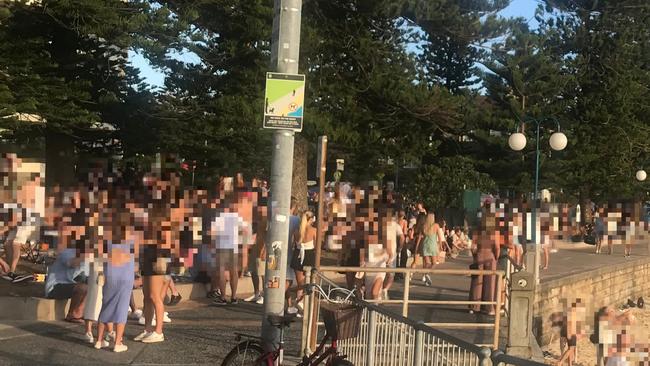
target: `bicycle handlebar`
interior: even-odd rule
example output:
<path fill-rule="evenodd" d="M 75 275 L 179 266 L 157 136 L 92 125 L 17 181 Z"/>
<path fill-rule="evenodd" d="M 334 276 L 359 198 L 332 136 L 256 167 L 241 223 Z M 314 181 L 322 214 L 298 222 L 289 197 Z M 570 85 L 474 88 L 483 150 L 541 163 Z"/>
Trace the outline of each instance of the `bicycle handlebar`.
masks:
<path fill-rule="evenodd" d="M 351 290 L 341 287 L 335 287 L 331 289 L 327 292 L 320 286 L 316 284 L 305 284 L 294 289 L 291 291 L 297 291 L 302 289 L 305 293 L 309 295 L 313 294 L 314 290 L 322 295 L 323 298 L 332 303 L 343 303 L 348 301 L 352 298 L 356 298 L 354 291 L 356 290 L 356 286 L 353 290 Z M 336 300 L 331 296 L 337 292 L 345 294 L 345 298 L 341 300 Z"/>

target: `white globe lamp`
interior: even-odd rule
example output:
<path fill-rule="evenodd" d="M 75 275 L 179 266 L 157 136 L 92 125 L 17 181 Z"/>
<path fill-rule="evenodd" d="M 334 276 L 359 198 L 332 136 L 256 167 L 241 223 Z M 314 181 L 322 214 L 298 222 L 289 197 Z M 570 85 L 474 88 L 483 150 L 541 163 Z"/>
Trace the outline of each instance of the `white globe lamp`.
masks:
<path fill-rule="evenodd" d="M 560 151 L 565 149 L 567 145 L 568 141 L 566 136 L 564 133 L 560 132 L 556 132 L 551 135 L 549 142 L 550 142 L 550 144 L 551 148 L 556 151 Z"/>
<path fill-rule="evenodd" d="M 510 135 L 508 142 L 509 145 L 512 150 L 516 151 L 520 151 L 524 149 L 527 143 L 525 135 L 522 133 L 518 132 Z"/>
<path fill-rule="evenodd" d="M 647 178 L 647 174 L 645 170 L 641 169 L 636 172 L 636 179 L 641 182 L 645 181 Z"/>

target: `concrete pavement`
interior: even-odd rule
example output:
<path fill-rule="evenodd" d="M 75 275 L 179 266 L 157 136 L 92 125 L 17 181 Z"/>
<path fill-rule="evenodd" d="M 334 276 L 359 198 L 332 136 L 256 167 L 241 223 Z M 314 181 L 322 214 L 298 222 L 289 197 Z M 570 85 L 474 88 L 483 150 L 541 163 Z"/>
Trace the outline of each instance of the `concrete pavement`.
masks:
<path fill-rule="evenodd" d="M 142 331 L 143 327 L 132 321 L 126 326 L 126 343 L 129 348 L 128 352 L 116 354 L 107 349 L 97 351 L 90 344 L 82 343 L 83 326 L 58 321 L 48 322 L 30 322 L 24 321 L 4 322 L 0 327 L 0 365 L 102 365 L 111 364 L 134 365 L 218 365 L 235 344 L 233 332 L 259 334 L 261 320 L 262 306 L 254 304 L 243 304 L 221 307 L 208 306 L 206 302 L 186 302 L 178 305 L 178 309 L 170 308 L 171 323 L 165 325 L 166 342 L 148 345 L 132 341 L 132 338 Z M 289 354 L 298 354 L 300 327 L 297 323 L 288 333 L 286 349 Z"/>
<path fill-rule="evenodd" d="M 134 323 L 129 324 L 126 331 L 129 350 L 121 355 L 105 350 L 99 351 L 82 342 L 82 326 L 61 322 L 50 322 L 6 321 L 0 322 L 0 365 L 91 365 L 114 364 L 143 365 L 218 365 L 234 344 L 234 332 L 247 332 L 255 335 L 259 333 L 261 321 L 262 305 L 244 304 L 219 308 L 208 306 L 208 301 L 185 301 L 170 310 L 173 322 L 165 327 L 166 342 L 147 346 L 130 340 L 144 328 Z M 649 255 L 646 245 L 635 245 L 631 259 L 623 258 L 621 246 L 615 246 L 615 255 L 593 254 L 593 247 L 566 243 L 560 246 L 560 251 L 551 255 L 550 269 L 542 272 L 542 282 L 549 281 L 606 266 L 614 266 Z M 416 279 L 411 290 L 411 299 L 467 299 L 469 284 L 469 276 L 433 276 L 433 287 L 426 287 Z M 464 306 L 410 306 L 409 317 L 427 322 L 488 322 L 492 319 L 483 315 L 470 315 Z M 444 330 L 473 343 L 489 343 L 493 333 L 489 330 Z M 297 324 L 287 332 L 287 352 L 294 355 L 298 353 L 301 327 Z M 439 268 L 469 268 L 470 257 L 464 256 L 440 265 Z M 399 298 L 403 290 L 402 283 L 396 283 L 391 294 L 391 298 Z M 401 313 L 401 306 L 390 306 L 396 313 Z M 502 332 L 501 341 L 502 346 L 506 333 Z"/>

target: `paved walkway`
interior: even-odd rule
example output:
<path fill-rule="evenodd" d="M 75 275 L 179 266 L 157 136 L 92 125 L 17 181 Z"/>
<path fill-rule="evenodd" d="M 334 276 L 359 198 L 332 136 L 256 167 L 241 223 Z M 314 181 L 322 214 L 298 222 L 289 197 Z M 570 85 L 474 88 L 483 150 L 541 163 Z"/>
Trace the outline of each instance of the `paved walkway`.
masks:
<path fill-rule="evenodd" d="M 81 341 L 83 327 L 63 322 L 0 322 L 0 365 L 32 365 L 36 364 L 59 365 L 89 365 L 112 364 L 147 365 L 217 365 L 234 345 L 233 333 L 237 331 L 258 334 L 263 310 L 262 305 L 248 304 L 218 308 L 208 306 L 206 301 L 182 302 L 170 311 L 173 322 L 165 327 L 167 341 L 149 346 L 129 340 L 143 329 L 141 325 L 129 324 L 126 332 L 129 351 L 122 354 L 115 354 L 106 350 L 98 351 Z M 549 270 L 542 272 L 542 282 L 610 265 L 617 265 L 630 260 L 623 257 L 622 247 L 616 246 L 615 255 L 595 255 L 591 246 L 565 244 L 558 253 L 551 254 L 551 264 Z M 415 280 L 411 293 L 413 299 L 467 299 L 469 277 L 449 276 L 435 276 L 433 287 L 427 287 Z M 469 315 L 464 307 L 434 307 L 412 306 L 408 317 L 429 322 L 478 321 L 487 322 L 492 319 L 482 315 Z M 473 330 L 463 331 L 456 330 L 448 332 L 475 343 L 484 343 L 491 340 L 492 334 L 489 330 Z M 297 354 L 299 348 L 300 328 L 296 325 L 288 333 L 287 354 Z M 468 268 L 470 257 L 461 257 L 439 266 L 439 268 Z M 647 246 L 636 245 L 631 260 L 648 254 Z M 400 282 L 396 284 L 390 296 L 397 299 L 403 290 Z M 401 313 L 401 306 L 391 306 L 396 312 Z M 503 333 L 501 339 L 502 345 L 505 338 Z"/>
<path fill-rule="evenodd" d="M 95 350 L 91 345 L 82 342 L 83 326 L 62 322 L 6 322 L 0 325 L 0 365 L 99 365 L 114 364 L 137 365 L 219 365 L 226 354 L 235 344 L 233 332 L 258 334 L 261 321 L 262 306 L 254 304 L 242 304 L 235 306 L 218 307 L 208 306 L 207 302 L 183 302 L 176 308 L 170 308 L 172 323 L 165 326 L 166 342 L 147 345 L 130 340 L 144 328 L 131 321 L 126 329 L 128 352 L 116 354 L 108 350 Z M 289 333 L 286 346 L 288 354 L 297 354 L 299 347 L 298 324 L 293 331 Z"/>

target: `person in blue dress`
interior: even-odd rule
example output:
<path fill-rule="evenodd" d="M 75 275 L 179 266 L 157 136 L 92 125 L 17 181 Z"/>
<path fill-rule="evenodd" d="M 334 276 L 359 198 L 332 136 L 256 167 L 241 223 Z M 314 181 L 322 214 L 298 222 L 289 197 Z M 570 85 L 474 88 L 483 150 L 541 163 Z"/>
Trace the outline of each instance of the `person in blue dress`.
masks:
<path fill-rule="evenodd" d="M 104 233 L 105 240 L 108 257 L 104 264 L 103 281 L 103 293 L 102 306 L 98 321 L 98 341 L 94 347 L 98 349 L 110 346 L 104 339 L 104 332 L 107 325 L 113 323 L 116 330 L 113 352 L 125 352 L 128 348 L 123 342 L 123 338 L 134 281 L 134 258 L 133 251 L 134 237 L 133 228 L 130 224 L 129 214 L 125 212 L 113 214 L 111 226 Z"/>

